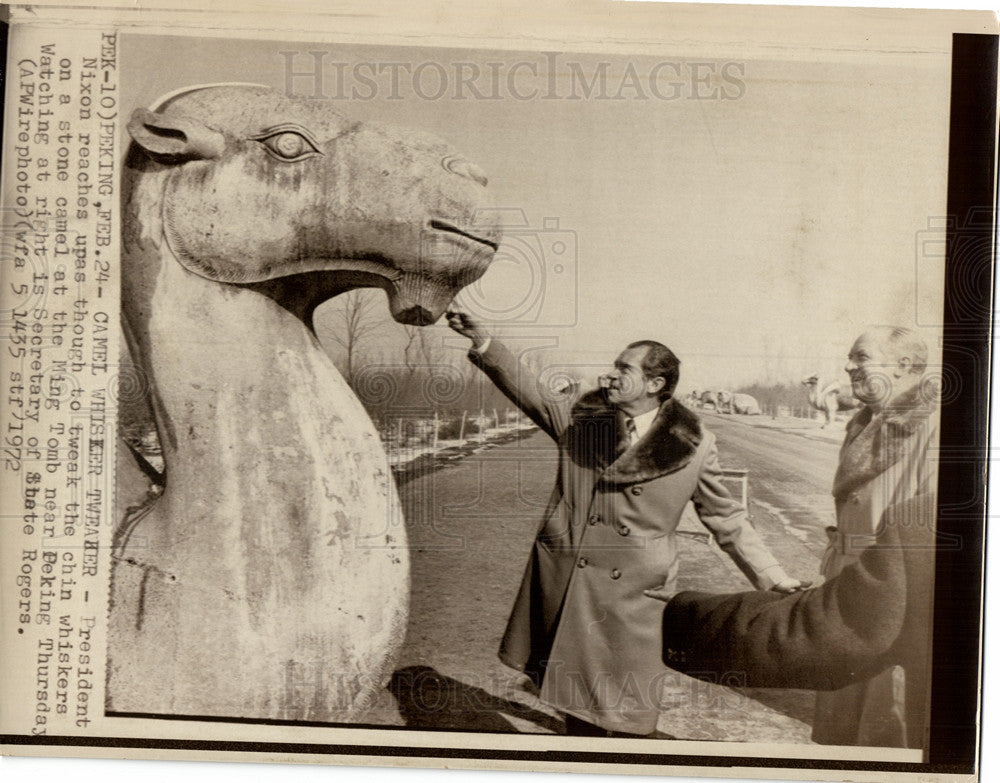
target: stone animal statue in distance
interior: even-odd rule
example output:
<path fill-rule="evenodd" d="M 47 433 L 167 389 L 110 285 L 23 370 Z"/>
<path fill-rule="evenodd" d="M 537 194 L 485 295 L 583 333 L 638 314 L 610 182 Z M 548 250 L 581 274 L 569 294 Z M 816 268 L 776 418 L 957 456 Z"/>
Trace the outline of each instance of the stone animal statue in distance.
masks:
<path fill-rule="evenodd" d="M 106 706 L 108 712 L 223 716 L 333 722 L 352 722 L 388 678 L 406 629 L 409 565 L 399 501 L 378 434 L 362 406 L 320 346 L 311 327 L 316 306 L 350 288 L 378 286 L 386 290 L 391 314 L 400 323 L 423 325 L 436 322 L 457 292 L 484 273 L 501 240 L 495 212 L 487 208 L 484 174 L 438 139 L 421 133 L 352 121 L 325 102 L 296 101 L 262 86 L 218 85 L 183 90 L 132 116 L 122 194 L 122 299 L 124 332 L 132 361 L 150 382 L 149 403 L 163 450 L 166 478 L 163 494 L 117 530 L 113 555 Z"/>
<path fill-rule="evenodd" d="M 835 422 L 837 412 L 853 411 L 861 406 L 861 402 L 853 396 L 850 385 L 835 381 L 829 382 L 823 381 L 818 373 L 814 373 L 800 381 L 807 391 L 810 407 L 824 414 L 824 423 L 819 428 L 823 429 Z"/>

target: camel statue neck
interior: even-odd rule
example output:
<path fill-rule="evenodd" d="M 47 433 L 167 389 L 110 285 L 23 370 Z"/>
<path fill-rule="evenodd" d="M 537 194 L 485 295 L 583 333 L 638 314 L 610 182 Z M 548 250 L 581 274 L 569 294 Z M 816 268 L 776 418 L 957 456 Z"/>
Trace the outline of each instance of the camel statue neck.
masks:
<path fill-rule="evenodd" d="M 817 378 L 816 383 L 809 387 L 809 398 L 811 405 L 815 408 L 821 408 L 821 402 L 822 398 L 821 394 L 823 381 L 822 378 Z"/>
<path fill-rule="evenodd" d="M 404 630 L 407 566 L 392 554 L 405 543 L 405 532 L 390 512 L 399 503 L 378 435 L 364 409 L 304 323 L 264 294 L 202 279 L 175 263 L 165 242 L 157 254 L 139 253 L 125 262 L 141 275 L 156 270 L 153 280 L 131 288 L 134 298 L 125 300 L 129 328 L 150 383 L 167 473 L 167 486 L 154 507 L 119 543 L 122 561 L 138 571 L 118 570 L 116 622 L 140 628 L 151 640 L 148 659 L 120 655 L 114 709 L 129 711 L 132 693 L 143 689 L 123 686 L 158 661 L 161 669 L 183 660 L 164 682 L 192 682 L 184 697 L 191 714 L 217 710 L 222 703 L 232 715 L 271 713 L 298 720 L 307 714 L 299 702 L 285 704 L 284 673 L 268 668 L 244 672 L 256 684 L 250 697 L 239 683 L 207 692 L 187 670 L 206 653 L 199 634 L 175 634 L 176 627 L 188 622 L 183 595 L 197 595 L 201 611 L 197 623 L 216 623 L 221 630 L 214 653 L 230 660 L 251 660 L 250 668 L 275 660 L 302 662 L 313 679 L 312 660 L 333 671 L 350 671 L 355 651 L 342 640 L 362 637 L 379 644 L 376 666 L 394 653 Z M 346 595 L 354 595 L 364 607 L 390 602 L 403 607 L 373 633 L 364 613 L 351 613 L 333 623 L 328 615 Z M 331 679 L 305 705 L 328 704 L 313 715 L 324 721 L 354 714 L 350 701 L 329 707 L 337 686 Z M 299 613 L 298 630 L 290 637 L 285 624 L 292 607 Z M 252 658 L 250 651 L 264 648 L 269 654 Z M 335 554 L 345 549 L 355 554 L 347 560 Z M 361 693 L 363 682 L 349 689 Z"/>
<path fill-rule="evenodd" d="M 176 263 L 169 248 L 163 245 L 156 286 L 150 293 L 148 318 L 136 328 L 137 338 L 147 343 L 141 352 L 158 399 L 157 422 L 163 442 L 164 456 L 174 485 L 182 481 L 201 485 L 215 478 L 201 467 L 205 459 L 222 458 L 221 454 L 204 453 L 204 444 L 220 443 L 224 437 L 270 429 L 300 397 L 314 391 L 320 374 L 332 393 L 344 384 L 335 369 L 326 362 L 312 334 L 297 317 L 259 293 L 202 279 Z M 199 469 L 190 476 L 182 474 L 190 451 L 196 454 Z M 256 407 L 261 398 L 268 398 L 268 406 Z M 234 396 L 239 389 L 246 399 Z"/>
<path fill-rule="evenodd" d="M 128 193 L 123 276 L 123 309 L 130 352 L 150 383 L 153 410 L 169 478 L 165 501 L 178 492 L 191 495 L 215 491 L 233 469 L 219 463 L 231 459 L 230 449 L 218 449 L 220 443 L 246 442 L 249 437 L 259 444 L 272 443 L 284 426 L 307 432 L 329 413 L 306 404 L 302 411 L 293 410 L 302 400 L 324 399 L 333 413 L 352 406 L 352 418 L 367 422 L 367 416 L 300 316 L 281 306 L 263 292 L 209 280 L 185 269 L 164 238 L 160 209 L 167 171 L 145 174 L 140 187 Z M 309 420 L 282 421 L 293 413 L 312 412 Z"/>
<path fill-rule="evenodd" d="M 350 451 L 380 449 L 379 439 L 363 407 L 301 319 L 259 292 L 203 279 L 180 266 L 165 243 L 160 244 L 155 283 L 148 292 L 148 316 L 131 324 L 155 397 L 155 413 L 168 475 L 168 485 L 161 502 L 167 506 L 218 493 L 232 494 L 234 475 L 254 476 L 259 464 L 270 461 L 269 476 L 258 476 L 261 486 L 247 481 L 243 494 L 261 512 L 270 508 L 284 512 L 344 458 L 344 439 L 351 445 Z M 283 492 L 262 491 L 280 477 Z M 380 464 L 384 484 L 387 480 L 385 465 Z M 322 437 L 336 429 L 337 438 Z M 275 475 L 275 466 L 286 468 Z"/>

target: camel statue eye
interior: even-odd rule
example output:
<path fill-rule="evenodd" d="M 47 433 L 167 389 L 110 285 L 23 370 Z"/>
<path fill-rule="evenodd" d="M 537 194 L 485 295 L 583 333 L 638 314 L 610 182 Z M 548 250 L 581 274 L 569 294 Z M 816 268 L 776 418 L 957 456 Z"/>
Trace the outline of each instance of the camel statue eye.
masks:
<path fill-rule="evenodd" d="M 295 130 L 283 130 L 255 139 L 262 143 L 266 150 L 279 160 L 293 162 L 315 155 L 321 154 L 313 142 L 301 133 Z"/>

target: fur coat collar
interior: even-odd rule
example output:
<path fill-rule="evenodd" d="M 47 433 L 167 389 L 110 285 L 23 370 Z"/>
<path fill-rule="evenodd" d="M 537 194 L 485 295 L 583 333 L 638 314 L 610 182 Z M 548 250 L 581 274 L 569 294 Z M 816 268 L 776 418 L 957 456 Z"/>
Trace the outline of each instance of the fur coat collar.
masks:
<path fill-rule="evenodd" d="M 574 406 L 572 414 L 570 453 L 576 463 L 599 471 L 602 484 L 626 485 L 648 481 L 679 470 L 690 462 L 703 436 L 700 420 L 693 412 L 672 398 L 662 403 L 649 429 L 634 446 L 630 446 L 626 425 L 627 416 L 609 404 L 600 390 L 583 395 Z"/>
<path fill-rule="evenodd" d="M 937 406 L 937 396 L 926 391 L 923 386 L 918 385 L 902 395 L 891 407 L 877 413 L 872 408 L 865 406 L 848 422 L 833 487 L 833 495 L 838 500 L 842 500 L 899 461 L 912 449 L 917 434 L 927 422 Z"/>

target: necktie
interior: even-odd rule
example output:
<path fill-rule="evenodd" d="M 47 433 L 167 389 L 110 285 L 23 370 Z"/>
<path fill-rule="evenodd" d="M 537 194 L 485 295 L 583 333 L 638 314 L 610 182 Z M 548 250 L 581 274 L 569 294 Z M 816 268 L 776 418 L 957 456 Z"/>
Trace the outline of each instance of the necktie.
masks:
<path fill-rule="evenodd" d="M 629 440 L 631 446 L 638 440 L 638 436 L 637 429 L 633 418 L 628 418 L 626 421 L 626 429 L 629 435 Z"/>

